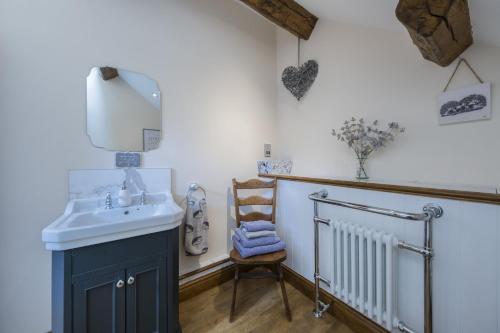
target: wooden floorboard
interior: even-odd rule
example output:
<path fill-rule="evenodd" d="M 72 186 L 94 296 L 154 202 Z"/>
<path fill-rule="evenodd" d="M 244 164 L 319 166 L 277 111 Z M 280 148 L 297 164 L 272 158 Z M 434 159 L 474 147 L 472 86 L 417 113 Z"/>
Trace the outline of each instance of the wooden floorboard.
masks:
<path fill-rule="evenodd" d="M 345 333 L 354 333 L 348 327 L 328 314 L 321 319 L 316 319 L 312 316 L 313 302 L 289 284 L 286 285 L 293 317 L 293 322 L 288 322 L 285 316 L 279 285 L 276 281 L 269 279 L 261 280 L 240 280 L 236 304 L 235 319 L 233 323 L 229 324 L 229 314 L 232 292 L 232 281 L 226 282 L 180 303 L 180 319 L 183 333 L 233 332 L 240 333 L 279 333 L 284 332 L 311 333 L 322 332 Z"/>

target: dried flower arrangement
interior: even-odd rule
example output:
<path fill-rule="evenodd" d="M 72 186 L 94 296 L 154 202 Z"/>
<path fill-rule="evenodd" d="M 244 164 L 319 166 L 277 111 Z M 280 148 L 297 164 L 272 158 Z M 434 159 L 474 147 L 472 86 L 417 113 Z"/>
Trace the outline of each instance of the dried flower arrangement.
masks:
<path fill-rule="evenodd" d="M 400 126 L 397 122 L 390 122 L 386 130 L 380 130 L 378 127 L 378 121 L 376 120 L 369 125 L 366 124 L 363 118 L 357 119 L 353 117 L 349 120 L 345 121 L 339 131 L 332 130 L 332 135 L 337 137 L 338 141 L 345 142 L 355 153 L 359 163 L 357 174 L 357 179 L 368 179 L 365 169 L 365 163 L 370 154 L 379 149 L 386 146 L 390 141 L 394 141 L 396 134 L 405 132 L 405 128 Z"/>

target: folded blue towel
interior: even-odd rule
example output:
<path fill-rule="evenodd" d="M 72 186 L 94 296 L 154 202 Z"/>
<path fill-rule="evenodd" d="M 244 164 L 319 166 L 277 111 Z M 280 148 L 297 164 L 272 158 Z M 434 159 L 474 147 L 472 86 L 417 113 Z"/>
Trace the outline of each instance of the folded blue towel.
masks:
<path fill-rule="evenodd" d="M 248 232 L 263 231 L 265 230 L 270 231 L 275 231 L 276 228 L 274 224 L 268 221 L 254 221 L 252 222 L 241 222 L 240 228 Z"/>
<path fill-rule="evenodd" d="M 259 246 L 271 245 L 279 242 L 280 238 L 277 236 L 267 236 L 249 239 L 245 235 L 240 229 L 235 229 L 235 234 L 233 240 L 235 239 L 240 242 L 240 243 L 243 247 L 250 248 L 254 247 Z"/>
<path fill-rule="evenodd" d="M 258 231 L 248 232 L 244 229 L 240 229 L 243 234 L 244 234 L 246 238 L 251 239 L 259 238 L 264 237 L 276 237 L 278 236 L 276 232 L 277 231 L 272 231 L 266 230 Z"/>
<path fill-rule="evenodd" d="M 285 243 L 282 241 L 279 242 L 271 245 L 259 246 L 251 248 L 246 248 L 241 245 L 242 244 L 237 241 L 233 241 L 234 248 L 236 249 L 242 258 L 245 258 L 253 256 L 281 251 L 281 250 L 285 249 Z"/>

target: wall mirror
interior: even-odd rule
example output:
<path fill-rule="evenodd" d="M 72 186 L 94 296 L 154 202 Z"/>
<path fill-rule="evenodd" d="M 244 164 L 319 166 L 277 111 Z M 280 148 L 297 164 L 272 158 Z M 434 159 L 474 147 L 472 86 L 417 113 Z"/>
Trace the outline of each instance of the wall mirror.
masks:
<path fill-rule="evenodd" d="M 87 133 L 93 145 L 97 147 L 112 151 L 144 152 L 158 148 L 162 135 L 161 130 L 162 126 L 161 93 L 156 82 L 144 74 L 111 67 L 93 67 L 87 79 Z"/>

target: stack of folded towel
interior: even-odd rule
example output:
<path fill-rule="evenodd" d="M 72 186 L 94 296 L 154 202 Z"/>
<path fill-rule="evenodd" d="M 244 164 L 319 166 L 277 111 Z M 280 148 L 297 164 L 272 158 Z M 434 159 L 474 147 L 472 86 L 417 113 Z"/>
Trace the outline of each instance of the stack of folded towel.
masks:
<path fill-rule="evenodd" d="M 278 236 L 275 230 L 275 225 L 267 221 L 255 221 L 253 222 L 241 222 L 240 228 L 236 228 L 232 239 L 234 247 L 242 258 L 270 253 L 280 251 L 285 248 L 285 244 Z"/>

